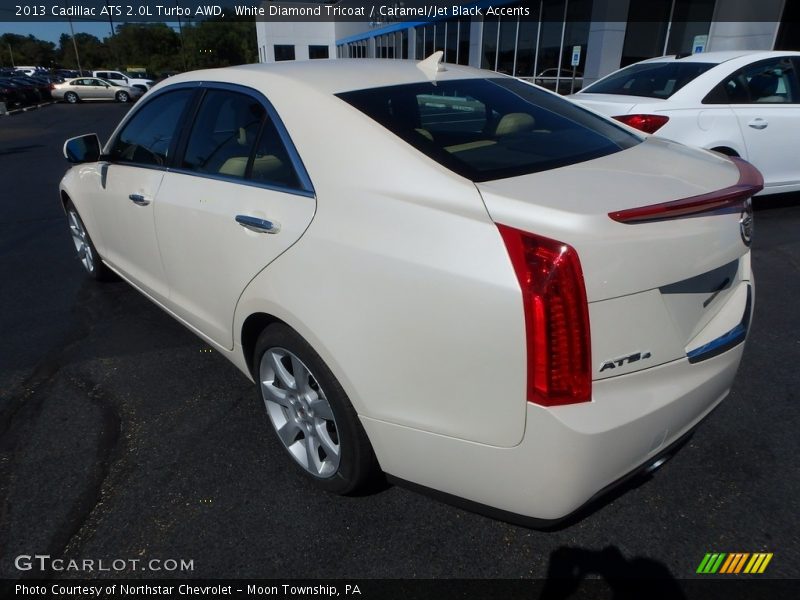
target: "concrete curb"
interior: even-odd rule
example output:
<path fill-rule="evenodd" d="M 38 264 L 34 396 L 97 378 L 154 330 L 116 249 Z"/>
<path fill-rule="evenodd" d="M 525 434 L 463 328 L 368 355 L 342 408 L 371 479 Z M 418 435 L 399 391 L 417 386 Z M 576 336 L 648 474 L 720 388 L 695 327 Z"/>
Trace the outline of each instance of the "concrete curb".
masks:
<path fill-rule="evenodd" d="M 35 105 L 28 106 L 16 109 L 5 111 L 7 112 L 0 112 L 0 117 L 6 116 L 10 116 L 39 109 L 56 103 L 55 99 L 50 101 L 45 102 Z"/>

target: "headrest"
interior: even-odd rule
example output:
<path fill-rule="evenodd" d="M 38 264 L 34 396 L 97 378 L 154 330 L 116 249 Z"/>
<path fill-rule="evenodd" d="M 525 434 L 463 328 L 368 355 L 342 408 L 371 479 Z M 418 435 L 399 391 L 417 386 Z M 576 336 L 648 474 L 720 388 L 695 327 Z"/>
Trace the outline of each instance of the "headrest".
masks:
<path fill-rule="evenodd" d="M 508 113 L 501 118 L 497 126 L 495 133 L 496 136 L 502 136 L 532 130 L 535 124 L 535 118 L 527 113 Z"/>

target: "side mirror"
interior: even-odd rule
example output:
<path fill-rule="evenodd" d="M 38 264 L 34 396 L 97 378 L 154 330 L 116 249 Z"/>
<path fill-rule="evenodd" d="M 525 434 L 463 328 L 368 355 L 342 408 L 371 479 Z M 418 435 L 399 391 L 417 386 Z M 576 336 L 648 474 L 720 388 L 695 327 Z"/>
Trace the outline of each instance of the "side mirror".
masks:
<path fill-rule="evenodd" d="M 89 134 L 68 139 L 64 144 L 63 151 L 65 157 L 70 163 L 81 164 L 79 163 L 97 162 L 100 158 L 101 154 L 100 141 L 96 134 Z"/>

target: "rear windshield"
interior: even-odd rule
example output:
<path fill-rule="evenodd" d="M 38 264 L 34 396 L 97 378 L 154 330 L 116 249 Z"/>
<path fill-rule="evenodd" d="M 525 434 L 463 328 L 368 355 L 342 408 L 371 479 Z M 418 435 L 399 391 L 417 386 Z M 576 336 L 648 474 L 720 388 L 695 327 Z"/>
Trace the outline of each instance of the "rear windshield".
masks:
<path fill-rule="evenodd" d="M 639 137 L 557 96 L 511 78 L 473 79 L 402 85 L 342 93 L 340 97 L 440 164 L 473 181 L 488 181 L 546 170 L 586 161 L 620 151 L 641 142 Z"/>
<path fill-rule="evenodd" d="M 625 68 L 614 74 L 583 89 L 581 93 L 594 93 L 627 95 L 665 99 L 671 96 L 695 78 L 716 65 L 711 63 L 700 63 L 694 62 L 682 63 L 677 61 L 656 63 L 638 64 Z"/>

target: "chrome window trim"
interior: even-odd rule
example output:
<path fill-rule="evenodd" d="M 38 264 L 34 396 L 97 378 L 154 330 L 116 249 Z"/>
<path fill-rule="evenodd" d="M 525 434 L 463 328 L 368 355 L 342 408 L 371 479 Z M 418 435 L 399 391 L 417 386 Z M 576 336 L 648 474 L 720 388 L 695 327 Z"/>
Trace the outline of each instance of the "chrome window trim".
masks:
<path fill-rule="evenodd" d="M 140 101 L 126 116 L 114 131 L 103 149 L 104 159 L 113 164 L 158 170 L 229 182 L 312 198 L 316 198 L 316 193 L 307 171 L 289 133 L 271 102 L 259 91 L 246 86 L 224 82 L 206 80 L 172 84 L 151 93 L 145 102 Z M 265 108 L 267 115 L 272 121 L 287 152 L 300 184 L 299 188 L 287 187 L 251 179 L 232 177 L 221 175 L 201 173 L 185 169 L 166 166 L 146 165 L 131 162 L 108 161 L 108 153 L 122 130 L 137 113 L 152 100 L 166 93 L 184 88 L 208 90 L 219 89 L 245 94 L 255 99 Z"/>
<path fill-rule="evenodd" d="M 305 197 L 311 198 L 315 198 L 316 194 L 313 190 L 309 190 L 287 187 L 254 180 L 230 176 L 215 174 L 200 173 L 186 169 L 174 168 L 165 168 L 165 172 L 204 178 L 253 187 Z"/>
<path fill-rule="evenodd" d="M 259 91 L 246 86 L 224 82 L 210 81 L 204 81 L 199 83 L 202 89 L 211 90 L 225 90 L 248 95 L 260 103 L 264 107 L 276 130 L 286 150 L 300 184 L 299 188 L 282 186 L 250 179 L 220 176 L 196 172 L 185 169 L 169 168 L 168 171 L 185 173 L 200 177 L 225 180 L 252 186 L 281 191 L 286 191 L 299 195 L 310 197 L 315 197 L 315 191 L 311 180 L 299 154 L 286 128 L 272 103 Z"/>

